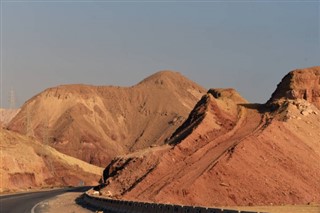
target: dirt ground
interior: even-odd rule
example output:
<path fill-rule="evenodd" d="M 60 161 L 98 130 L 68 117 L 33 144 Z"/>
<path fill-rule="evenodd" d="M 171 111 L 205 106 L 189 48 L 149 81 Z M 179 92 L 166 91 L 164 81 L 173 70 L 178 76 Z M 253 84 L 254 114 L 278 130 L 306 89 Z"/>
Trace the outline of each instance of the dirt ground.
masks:
<path fill-rule="evenodd" d="M 40 205 L 36 208 L 42 213 L 54 213 L 58 212 L 71 213 L 86 213 L 97 212 L 95 211 L 84 208 L 76 203 L 76 199 L 84 193 L 80 192 L 70 192 L 58 196 L 49 200 L 43 202 L 39 204 Z"/>

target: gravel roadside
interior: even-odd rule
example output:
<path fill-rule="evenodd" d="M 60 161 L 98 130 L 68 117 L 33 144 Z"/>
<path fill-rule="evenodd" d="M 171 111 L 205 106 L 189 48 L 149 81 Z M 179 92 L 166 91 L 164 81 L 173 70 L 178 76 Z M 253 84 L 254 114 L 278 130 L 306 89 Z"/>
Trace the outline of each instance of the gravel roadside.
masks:
<path fill-rule="evenodd" d="M 70 213 L 88 213 L 97 212 L 94 210 L 87 209 L 78 204 L 77 205 L 77 201 L 81 203 L 81 199 L 76 199 L 78 198 L 84 193 L 82 192 L 68 192 L 48 200 L 42 202 L 38 204 L 38 205 L 35 212 L 38 213 L 55 213 L 59 212 Z"/>

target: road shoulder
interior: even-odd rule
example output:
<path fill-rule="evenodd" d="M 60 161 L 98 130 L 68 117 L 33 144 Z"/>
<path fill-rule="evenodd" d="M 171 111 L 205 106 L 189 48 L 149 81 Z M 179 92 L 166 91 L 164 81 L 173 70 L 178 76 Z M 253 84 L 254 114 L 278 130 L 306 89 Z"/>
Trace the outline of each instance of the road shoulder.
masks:
<path fill-rule="evenodd" d="M 40 202 L 35 211 L 35 213 L 54 213 L 58 212 L 71 213 L 90 213 L 95 212 L 95 211 L 87 209 L 77 204 L 77 202 L 81 202 L 81 199 L 77 199 L 84 193 L 82 192 L 69 192 L 62 194 L 48 200 Z"/>

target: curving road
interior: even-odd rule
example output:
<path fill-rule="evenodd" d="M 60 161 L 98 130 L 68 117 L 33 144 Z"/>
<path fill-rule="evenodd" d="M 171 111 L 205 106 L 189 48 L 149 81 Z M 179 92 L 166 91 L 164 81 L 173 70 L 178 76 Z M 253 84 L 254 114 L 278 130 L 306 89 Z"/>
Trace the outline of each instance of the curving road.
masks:
<path fill-rule="evenodd" d="M 93 187 L 90 186 L 84 186 L 82 187 L 66 188 L 47 191 L 35 192 L 18 194 L 10 195 L 0 196 L 0 212 L 3 213 L 31 213 L 32 209 L 34 213 L 38 213 L 35 207 L 34 210 L 33 207 L 40 202 L 54 197 L 61 194 L 68 192 L 84 192 Z"/>

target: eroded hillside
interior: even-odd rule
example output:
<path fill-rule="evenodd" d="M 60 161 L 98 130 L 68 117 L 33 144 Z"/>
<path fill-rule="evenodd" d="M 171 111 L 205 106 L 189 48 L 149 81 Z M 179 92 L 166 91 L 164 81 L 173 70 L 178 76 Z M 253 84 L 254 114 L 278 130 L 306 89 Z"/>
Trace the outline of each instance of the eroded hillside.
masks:
<path fill-rule="evenodd" d="M 178 73 L 169 71 L 162 71 L 151 76 L 134 86 L 128 87 L 73 85 L 60 86 L 48 89 L 28 101 L 14 119 L 9 123 L 9 129 L 25 135 L 33 136 L 66 154 L 96 165 L 106 166 L 114 156 L 128 153 L 155 145 L 161 145 L 186 118 L 193 107 L 205 92 L 203 88 Z"/>
<path fill-rule="evenodd" d="M 65 155 L 50 147 L 42 144 L 34 139 L 9 131 L 0 128 L 1 154 L 1 164 L 0 169 L 1 175 L 0 192 L 19 191 L 38 188 L 57 186 L 76 186 L 82 183 L 88 185 L 97 184 L 103 169 L 99 167 L 92 165 L 72 157 Z"/>
<path fill-rule="evenodd" d="M 291 92 L 285 91 L 289 88 L 300 88 L 299 91 L 315 91 L 319 86 L 319 81 L 311 83 L 302 83 L 302 79 L 307 79 L 320 71 L 320 66 L 308 69 L 294 71 L 288 74 L 293 76 L 300 75 L 299 80 L 286 81 L 286 77 L 266 105 L 252 104 L 247 103 L 242 97 L 233 90 L 209 90 L 198 103 L 190 114 L 188 119 L 179 127 L 168 141 L 167 145 L 151 148 L 114 159 L 104 172 L 104 176 L 106 184 L 102 190 L 105 196 L 123 199 L 192 205 L 215 206 L 292 204 L 305 204 L 311 202 L 320 202 L 320 133 L 320 112 L 317 106 L 317 96 L 315 92 L 311 92 L 313 99 L 308 95 L 287 96 Z M 291 85 L 284 85 L 287 81 Z"/>

